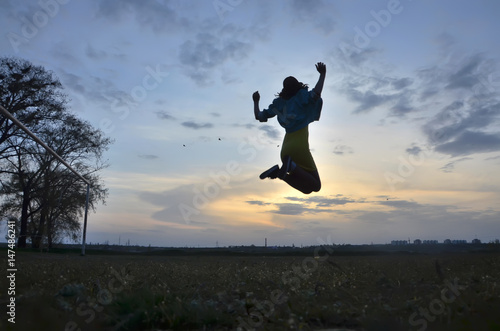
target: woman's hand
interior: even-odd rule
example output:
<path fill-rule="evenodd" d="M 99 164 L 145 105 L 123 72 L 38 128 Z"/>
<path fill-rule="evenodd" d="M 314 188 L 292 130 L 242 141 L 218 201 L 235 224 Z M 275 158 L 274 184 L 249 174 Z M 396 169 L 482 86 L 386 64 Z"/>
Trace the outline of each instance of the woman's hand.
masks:
<path fill-rule="evenodd" d="M 321 74 L 326 74 L 326 65 L 324 63 L 320 62 L 319 61 L 316 65 L 316 67 L 317 71 Z"/>
<path fill-rule="evenodd" d="M 257 91 L 253 93 L 252 98 L 254 102 L 254 111 L 255 119 L 261 121 L 259 122 L 263 122 L 268 121 L 266 120 L 268 119 L 264 120 L 259 119 L 260 110 L 259 107 L 260 95 L 258 91 Z"/>
<path fill-rule="evenodd" d="M 254 102 L 259 102 L 260 100 L 260 95 L 258 91 L 257 91 L 253 93 L 252 98 Z"/>
<path fill-rule="evenodd" d="M 319 73 L 320 73 L 320 76 L 316 85 L 314 89 L 316 93 L 320 98 L 321 96 L 321 95 L 325 79 L 326 75 L 326 66 L 324 63 L 320 62 L 319 61 L 316 65 L 316 68 Z"/>

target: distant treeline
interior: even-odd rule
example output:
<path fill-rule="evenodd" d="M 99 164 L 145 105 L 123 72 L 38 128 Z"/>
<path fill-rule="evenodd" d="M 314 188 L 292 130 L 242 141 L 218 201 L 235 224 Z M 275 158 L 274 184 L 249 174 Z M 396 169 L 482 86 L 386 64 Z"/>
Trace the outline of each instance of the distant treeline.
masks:
<path fill-rule="evenodd" d="M 384 245 L 344 245 L 310 246 L 301 248 L 285 246 L 281 247 L 246 246 L 239 246 L 212 248 L 197 248 L 130 246 L 108 245 L 86 245 L 86 254 L 91 255 L 122 255 L 182 256 L 304 256 L 319 257 L 327 255 L 332 256 L 359 256 L 382 255 L 401 255 L 424 254 L 489 252 L 500 253 L 500 244 L 488 243 L 490 244 L 462 244 L 450 245 L 446 244 L 428 245 L 408 245 L 404 246 Z M 50 253 L 72 253 L 79 254 L 81 251 L 81 245 L 57 245 L 57 247 L 50 249 Z M 1 248 L 6 247 L 6 243 L 1 243 Z"/>

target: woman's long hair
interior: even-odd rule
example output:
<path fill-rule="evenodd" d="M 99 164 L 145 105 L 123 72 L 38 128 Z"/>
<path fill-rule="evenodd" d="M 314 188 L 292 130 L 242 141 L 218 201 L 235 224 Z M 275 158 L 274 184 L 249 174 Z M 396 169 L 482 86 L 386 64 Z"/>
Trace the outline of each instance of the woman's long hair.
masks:
<path fill-rule="evenodd" d="M 295 77 L 291 76 L 288 76 L 283 82 L 283 87 L 282 91 L 277 94 L 277 96 L 287 100 L 293 97 L 301 89 L 307 89 L 308 85 L 298 81 Z"/>

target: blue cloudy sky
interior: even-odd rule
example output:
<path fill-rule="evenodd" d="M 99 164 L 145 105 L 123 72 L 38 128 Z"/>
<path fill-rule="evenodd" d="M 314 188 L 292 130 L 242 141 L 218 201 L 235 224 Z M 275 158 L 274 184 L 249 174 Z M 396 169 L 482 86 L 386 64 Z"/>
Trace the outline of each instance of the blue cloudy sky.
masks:
<path fill-rule="evenodd" d="M 329 240 L 335 243 L 387 243 L 394 239 L 458 239 L 490 241 L 500 237 L 500 45 L 498 41 L 500 1 L 464 1 L 450 0 L 290 1 L 208 0 L 204 1 L 132 0 L 52 0 L 30 1 L 1 0 L 0 5 L 0 56 L 19 56 L 52 71 L 59 77 L 70 100 L 71 109 L 116 140 L 106 155 L 111 166 L 101 173 L 109 194 L 108 203 L 89 216 L 87 242 L 124 243 L 165 246 L 263 245 L 266 237 L 270 245 L 307 245 Z M 278 180 L 259 180 L 260 172 L 279 162 L 280 145 L 285 132 L 274 119 L 264 124 L 254 121 L 251 94 L 260 91 L 262 109 L 272 102 L 285 77 L 292 75 L 313 87 L 318 77 L 314 64 L 320 60 L 328 66 L 323 96 L 324 103 L 321 120 L 310 125 L 310 146 L 322 179 L 322 191 L 305 196 Z"/>

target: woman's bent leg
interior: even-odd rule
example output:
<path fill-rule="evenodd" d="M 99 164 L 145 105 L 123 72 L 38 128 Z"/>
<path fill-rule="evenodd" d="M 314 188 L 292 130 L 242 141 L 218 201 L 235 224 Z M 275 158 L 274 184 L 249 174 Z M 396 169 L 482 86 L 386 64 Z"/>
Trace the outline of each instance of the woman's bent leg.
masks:
<path fill-rule="evenodd" d="M 303 169 L 297 165 L 293 172 L 287 175 L 284 179 L 285 183 L 286 182 L 291 186 L 305 194 L 309 194 L 312 192 L 318 192 L 321 188 L 321 183 L 318 171 L 313 172 L 309 172 Z"/>

